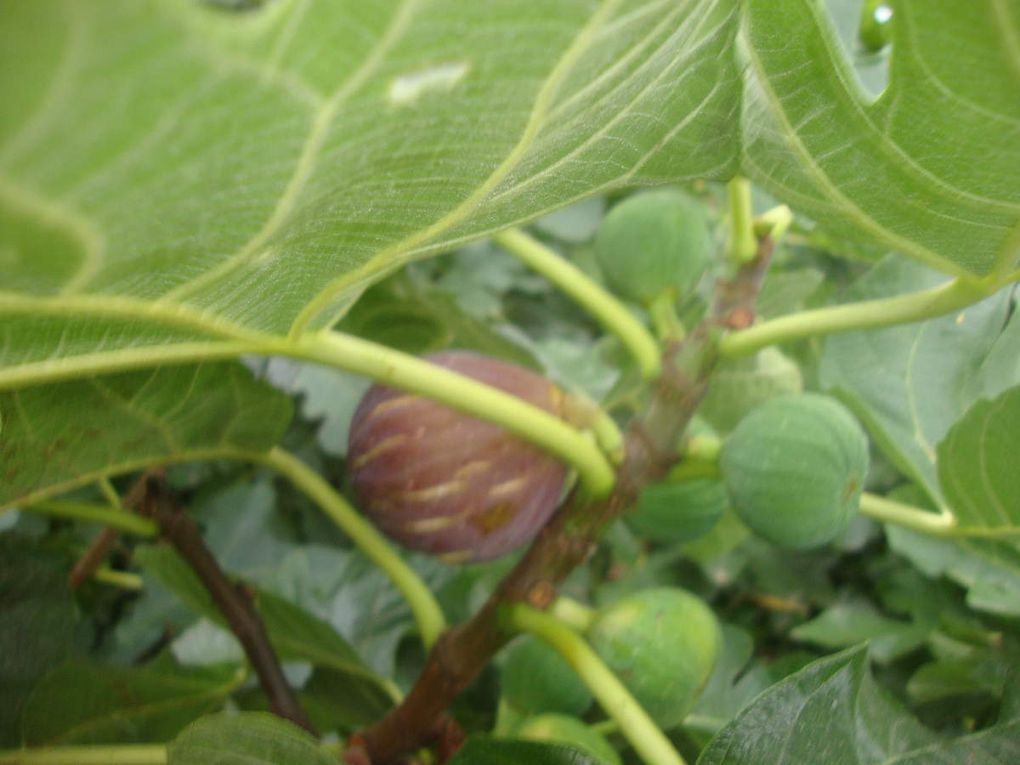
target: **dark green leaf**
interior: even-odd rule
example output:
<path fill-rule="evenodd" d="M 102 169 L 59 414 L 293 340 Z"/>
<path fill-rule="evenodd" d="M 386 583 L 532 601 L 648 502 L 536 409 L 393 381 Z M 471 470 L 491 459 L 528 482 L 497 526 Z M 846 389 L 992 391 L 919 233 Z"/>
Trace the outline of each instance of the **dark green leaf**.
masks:
<path fill-rule="evenodd" d="M 168 747 L 168 765 L 336 765 L 336 760 L 323 751 L 313 737 L 296 726 L 272 715 L 263 713 L 243 713 L 235 716 L 221 715 L 202 718 L 185 729 Z"/>
<path fill-rule="evenodd" d="M 151 371 L 117 374 L 0 393 L 0 408 L 4 413 L 4 435 L 0 445 L 0 506 L 36 499 L 103 477 L 159 462 L 230 454 L 234 452 L 263 452 L 274 446 L 291 418 L 291 402 L 286 396 L 257 380 L 239 363 L 222 363 L 193 366 L 165 366 Z"/>
<path fill-rule="evenodd" d="M 0 690 L 0 746 L 12 746 L 19 743 L 18 722 L 25 700 L 34 684 L 47 670 L 63 661 L 70 653 L 76 614 L 68 586 L 66 561 L 35 547 L 31 542 L 11 534 L 2 534 L 0 538 Z"/>
<path fill-rule="evenodd" d="M 72 661 L 49 673 L 34 689 L 25 706 L 21 721 L 22 738 L 27 745 L 38 746 L 132 742 L 164 742 L 172 738 L 186 725 L 201 715 L 221 707 L 225 699 L 245 678 L 245 672 L 234 665 L 196 669 L 177 666 L 169 662 L 148 667 L 116 667 Z"/>

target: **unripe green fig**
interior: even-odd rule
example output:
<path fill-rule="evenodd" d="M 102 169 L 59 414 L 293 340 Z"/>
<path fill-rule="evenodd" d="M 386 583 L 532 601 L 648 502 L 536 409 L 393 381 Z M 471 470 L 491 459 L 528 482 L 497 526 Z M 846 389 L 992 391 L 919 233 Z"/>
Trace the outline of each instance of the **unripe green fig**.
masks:
<path fill-rule="evenodd" d="M 893 18 L 893 11 L 889 0 L 865 0 L 861 10 L 858 38 L 864 50 L 873 53 L 879 51 L 890 43 Z"/>
<path fill-rule="evenodd" d="M 451 562 L 486 560 L 503 555 L 530 541 L 544 525 L 560 501 L 567 470 L 558 460 L 499 426 L 459 412 L 433 400 L 377 384 L 368 390 L 355 412 L 350 428 L 347 461 L 352 487 L 364 512 L 383 532 L 408 548 L 436 554 Z M 509 363 L 464 351 L 446 351 L 425 357 L 432 362 L 505 391 L 556 415 L 561 412 L 563 396 L 558 388 L 540 375 Z"/>
<path fill-rule="evenodd" d="M 809 393 L 776 397 L 754 410 L 739 423 L 723 445 L 720 457 L 720 469 L 732 506 L 743 522 L 757 534 L 778 545 L 795 548 L 807 548 L 827 544 L 845 530 L 858 508 L 869 461 L 867 437 L 856 419 L 842 404 L 827 396 Z"/>
<path fill-rule="evenodd" d="M 683 192 L 673 189 L 660 189 L 641 193 L 631 197 L 614 207 L 606 217 L 596 237 L 595 255 L 608 283 L 620 296 L 647 305 L 666 290 L 674 290 L 679 296 L 688 293 L 702 276 L 712 257 L 713 243 L 703 206 Z"/>
<path fill-rule="evenodd" d="M 600 609 L 587 633 L 590 644 L 660 727 L 667 729 L 679 724 L 688 712 L 710 676 L 719 652 L 721 633 L 715 616 L 706 604 L 694 595 L 677 588 L 656 588 L 638 592 Z"/>
<path fill-rule="evenodd" d="M 577 718 L 558 714 L 546 714 L 526 719 L 515 731 L 516 737 L 527 740 L 566 744 L 581 750 L 603 765 L 621 765 L 621 760 L 618 754 L 602 735 Z"/>
<path fill-rule="evenodd" d="M 565 660 L 553 649 L 534 637 L 524 637 L 513 644 L 508 650 L 501 672 L 503 697 L 515 710 L 528 714 L 551 712 L 573 715 L 579 715 L 586 711 L 592 702 L 592 694 Z"/>
<path fill-rule="evenodd" d="M 698 479 L 678 482 L 667 480 L 648 485 L 642 492 L 635 506 L 626 517 L 629 525 L 646 538 L 663 543 L 675 543 L 691 541 L 710 531 L 720 519 L 728 507 L 728 499 L 725 489 L 719 480 Z"/>

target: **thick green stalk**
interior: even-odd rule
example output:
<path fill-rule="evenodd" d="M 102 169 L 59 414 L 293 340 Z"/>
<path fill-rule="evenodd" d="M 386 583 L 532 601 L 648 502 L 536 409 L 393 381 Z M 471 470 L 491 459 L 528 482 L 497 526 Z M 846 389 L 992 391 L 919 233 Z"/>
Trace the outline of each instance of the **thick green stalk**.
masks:
<path fill-rule="evenodd" d="M 739 266 L 751 261 L 756 256 L 758 244 L 753 230 L 751 188 L 750 181 L 741 177 L 735 177 L 728 182 L 730 229 L 728 248 L 728 257 L 732 263 Z"/>
<path fill-rule="evenodd" d="M 163 744 L 150 745 L 65 746 L 12 750 L 0 752 L 0 765 L 164 765 L 167 761 L 167 748 Z"/>
<path fill-rule="evenodd" d="M 586 274 L 540 242 L 518 229 L 509 229 L 493 236 L 494 241 L 517 257 L 527 265 L 544 276 L 564 293 L 580 305 L 607 330 L 619 338 L 638 364 L 644 377 L 651 378 L 660 372 L 660 348 L 647 330 L 618 299 L 591 279 Z"/>
<path fill-rule="evenodd" d="M 57 517 L 98 523 L 125 532 L 148 538 L 156 537 L 158 530 L 157 525 L 147 518 L 105 505 L 68 501 L 50 500 L 24 506 L 22 509 L 26 511 L 46 514 Z"/>
<path fill-rule="evenodd" d="M 959 278 L 932 289 L 886 298 L 865 301 L 800 312 L 777 318 L 725 336 L 720 342 L 719 349 L 722 358 L 732 358 L 745 356 L 771 345 L 841 332 L 878 328 L 920 321 L 951 313 L 981 300 L 991 293 L 985 288 Z"/>
<path fill-rule="evenodd" d="M 430 590 L 414 570 L 410 568 L 382 535 L 352 507 L 343 498 L 332 486 L 293 455 L 281 448 L 274 448 L 259 460 L 280 473 L 316 503 L 352 540 L 365 555 L 384 571 L 409 604 L 425 646 L 430 649 L 446 626 L 445 617 Z"/>
<path fill-rule="evenodd" d="M 567 661 L 590 690 L 608 715 L 617 722 L 620 731 L 647 765 L 686 765 L 683 759 L 663 733 L 620 681 L 591 648 L 577 633 L 554 617 L 519 602 L 506 607 L 507 624 L 517 629 L 532 634 L 546 642 Z"/>
<path fill-rule="evenodd" d="M 594 621 L 596 614 L 595 610 L 580 602 L 564 596 L 559 596 L 550 608 L 549 613 L 565 624 L 580 632 L 586 631 Z"/>
<path fill-rule="evenodd" d="M 615 479 L 613 468 L 596 443 L 584 433 L 572 427 L 557 417 L 510 394 L 410 355 L 348 335 L 334 332 L 325 332 L 300 338 L 289 350 L 289 355 L 330 365 L 370 377 L 378 382 L 432 398 L 453 408 L 497 424 L 545 449 L 576 470 L 581 482 L 593 496 L 604 496 L 611 490 Z"/>
<path fill-rule="evenodd" d="M 860 508 L 861 513 L 883 523 L 891 523 L 930 535 L 943 537 L 952 536 L 958 522 L 951 512 L 931 512 L 920 508 L 891 500 L 866 492 L 861 495 Z"/>

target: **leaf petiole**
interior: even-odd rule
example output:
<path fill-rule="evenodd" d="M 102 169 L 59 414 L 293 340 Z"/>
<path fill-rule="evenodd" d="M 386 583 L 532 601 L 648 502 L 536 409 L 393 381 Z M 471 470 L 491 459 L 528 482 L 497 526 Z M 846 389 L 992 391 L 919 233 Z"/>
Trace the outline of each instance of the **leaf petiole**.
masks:
<path fill-rule="evenodd" d="M 660 351 L 657 343 L 644 326 L 619 300 L 576 267 L 539 241 L 518 229 L 510 229 L 494 235 L 493 240 L 534 270 L 541 274 L 587 311 L 608 331 L 615 335 L 632 355 L 646 379 L 655 377 L 661 369 Z"/>

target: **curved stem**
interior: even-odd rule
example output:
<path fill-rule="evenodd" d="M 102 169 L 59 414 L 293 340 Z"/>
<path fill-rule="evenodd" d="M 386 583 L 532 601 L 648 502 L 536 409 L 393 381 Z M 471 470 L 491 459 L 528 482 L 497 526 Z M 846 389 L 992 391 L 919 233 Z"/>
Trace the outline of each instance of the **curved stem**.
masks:
<path fill-rule="evenodd" d="M 158 527 L 154 522 L 139 515 L 105 505 L 80 502 L 51 500 L 23 506 L 24 511 L 40 513 L 62 518 L 99 523 L 118 530 L 147 538 L 155 537 L 158 533 Z"/>
<path fill-rule="evenodd" d="M 730 180 L 727 187 L 729 201 L 730 231 L 728 249 L 728 256 L 731 262 L 736 265 L 741 265 L 753 259 L 757 252 L 757 240 L 754 234 L 752 216 L 751 185 L 749 180 L 739 176 Z"/>
<path fill-rule="evenodd" d="M 723 358 L 734 358 L 748 355 L 770 345 L 840 332 L 883 327 L 920 321 L 950 313 L 972 304 L 988 296 L 990 290 L 958 278 L 936 288 L 893 297 L 865 301 L 800 312 L 768 321 L 723 337 L 718 348 Z"/>
<path fill-rule="evenodd" d="M 546 642 L 567 661 L 592 692 L 608 715 L 618 723 L 620 731 L 647 765 L 686 765 L 683 759 L 663 733 L 614 674 L 606 666 L 584 639 L 554 617 L 523 604 L 518 603 L 507 607 L 505 613 L 509 625 L 519 630 L 532 634 Z"/>
<path fill-rule="evenodd" d="M 599 446 L 614 465 L 620 465 L 624 456 L 624 437 L 618 425 L 608 412 L 587 396 L 580 393 L 569 393 L 564 398 L 563 418 L 570 424 L 590 431 L 595 438 Z"/>
<path fill-rule="evenodd" d="M 755 233 L 760 236 L 769 236 L 774 242 L 778 242 L 785 234 L 794 219 L 793 213 L 787 205 L 778 205 L 755 218 L 753 224 Z"/>
<path fill-rule="evenodd" d="M 860 497 L 860 512 L 878 521 L 900 525 L 930 535 L 943 537 L 952 536 L 957 526 L 956 518 L 949 512 L 931 512 L 918 507 L 890 500 L 880 496 L 865 492 Z"/>
<path fill-rule="evenodd" d="M 564 596 L 559 596 L 548 611 L 555 618 L 579 632 L 584 632 L 589 628 L 595 619 L 596 613 L 594 609 L 574 599 Z"/>
<path fill-rule="evenodd" d="M 681 341 L 685 336 L 685 330 L 682 323 L 677 315 L 675 306 L 676 296 L 676 291 L 671 288 L 662 291 L 652 299 L 648 306 L 648 310 L 659 339 L 664 342 L 673 341 Z"/>
<path fill-rule="evenodd" d="M 510 394 L 410 355 L 393 350 L 383 345 L 335 332 L 324 332 L 300 338 L 287 355 L 327 364 L 370 377 L 384 384 L 429 397 L 456 409 L 500 425 L 550 452 L 575 469 L 581 481 L 593 496 L 604 496 L 610 491 L 615 480 L 614 470 L 597 445 L 584 433 L 570 426 L 557 417 Z"/>
<path fill-rule="evenodd" d="M 617 336 L 635 359 L 645 378 L 652 378 L 659 373 L 661 366 L 659 346 L 647 330 L 618 299 L 595 282 L 579 269 L 537 240 L 518 229 L 510 229 L 494 236 L 493 240 L 546 278 L 587 311 L 608 331 Z"/>
<path fill-rule="evenodd" d="M 446 627 L 445 617 L 430 590 L 414 570 L 410 568 L 382 535 L 347 503 L 340 494 L 321 477 L 293 455 L 280 448 L 274 448 L 259 460 L 279 472 L 316 503 L 352 540 L 365 555 L 384 571 L 409 604 L 426 648 L 432 646 Z"/>
<path fill-rule="evenodd" d="M 122 745 L 47 747 L 34 749 L 11 750 L 0 752 L 0 765 L 164 765 L 167 761 L 167 746 L 160 744 L 154 745 Z"/>

